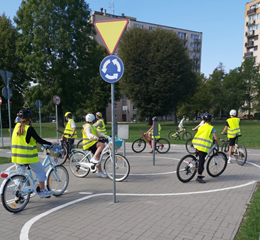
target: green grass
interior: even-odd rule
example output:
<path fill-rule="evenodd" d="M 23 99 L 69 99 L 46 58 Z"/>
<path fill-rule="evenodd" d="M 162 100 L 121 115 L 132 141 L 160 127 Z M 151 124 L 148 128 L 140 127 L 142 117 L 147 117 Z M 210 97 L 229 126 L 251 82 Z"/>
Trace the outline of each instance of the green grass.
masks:
<path fill-rule="evenodd" d="M 260 200 L 260 185 L 258 182 L 257 189 L 254 194 L 248 207 L 243 219 L 238 232 L 234 240 L 257 240 L 259 239 L 260 229 Z"/>
<path fill-rule="evenodd" d="M 243 121 L 242 119 L 241 124 L 241 132 L 243 136 L 239 139 L 239 143 L 244 144 L 248 148 L 259 149 L 259 137 L 260 121 Z M 145 132 L 151 127 L 146 123 L 129 123 L 129 139 L 125 142 L 132 142 L 137 139 L 141 137 L 141 131 L 140 133 L 139 128 Z M 42 138 L 52 138 L 56 139 L 57 137 L 56 127 L 56 123 L 42 123 Z M 172 122 L 160 122 L 162 128 L 161 131 L 161 137 L 168 139 L 168 133 L 171 131 L 176 131 L 177 125 Z M 226 136 L 222 136 L 221 133 L 225 126 L 226 122 L 224 121 L 213 122 L 212 124 L 215 128 L 217 132 L 217 137 L 226 139 Z M 200 122 L 187 122 L 187 131 L 191 133 L 194 137 L 195 132 L 191 130 Z M 81 133 L 83 122 L 79 123 L 76 123 L 78 135 L 78 139 L 82 139 L 82 133 Z M 39 123 L 33 123 L 33 126 L 36 130 L 39 135 L 40 132 L 40 127 Z M 185 142 L 181 140 L 171 140 L 170 142 L 173 144 L 185 144 Z M 3 137 L 9 137 L 10 135 L 8 129 L 3 129 Z M 111 125 L 109 122 L 106 126 L 108 135 L 111 135 Z M 64 131 L 64 128 L 59 128 L 60 131 Z M 127 124 L 126 122 L 121 124 Z M 62 136 L 59 134 L 59 138 Z"/>
<path fill-rule="evenodd" d="M 5 157 L 0 157 L 0 164 L 12 163 L 11 162 L 11 158 Z"/>

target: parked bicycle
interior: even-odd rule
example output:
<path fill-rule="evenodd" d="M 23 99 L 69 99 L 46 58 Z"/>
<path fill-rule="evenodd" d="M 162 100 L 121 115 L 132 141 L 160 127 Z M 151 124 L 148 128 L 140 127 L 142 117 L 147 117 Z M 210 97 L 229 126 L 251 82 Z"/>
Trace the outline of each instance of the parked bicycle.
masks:
<path fill-rule="evenodd" d="M 196 152 L 196 148 L 194 147 L 192 142 L 193 138 L 194 137 L 190 138 L 187 140 L 185 146 L 186 144 L 186 149 L 188 153 L 195 154 Z M 215 148 L 216 148 L 218 152 L 219 150 L 219 146 L 218 142 L 213 143 L 215 144 Z"/>
<path fill-rule="evenodd" d="M 67 138 L 63 135 L 68 135 L 66 136 L 71 137 L 71 135 L 66 133 L 61 132 L 63 131 L 55 130 L 58 132 L 62 134 L 62 136 L 60 140 L 60 144 L 63 150 L 63 157 L 58 160 L 59 162 L 58 163 L 62 165 L 63 164 L 64 164 L 69 157 L 71 151 L 71 147 L 69 143 L 68 138 Z"/>
<path fill-rule="evenodd" d="M 237 163 L 238 164 L 242 166 L 246 163 L 247 159 L 247 151 L 246 147 L 242 144 L 239 144 L 238 146 L 238 138 L 242 136 L 243 135 L 238 135 L 236 141 L 234 148 L 232 148 L 231 156 L 232 154 L 235 158 Z M 222 144 L 221 151 L 227 155 L 228 157 L 229 153 L 229 139 Z M 226 135 L 227 135 L 227 133 L 223 134 Z"/>
<path fill-rule="evenodd" d="M 207 161 L 207 163 L 206 167 L 208 174 L 212 177 L 217 177 L 221 175 L 225 170 L 227 165 L 227 156 L 222 152 L 218 152 L 217 148 L 215 146 L 215 139 L 214 139 L 209 151 L 205 158 L 205 165 Z M 180 181 L 185 183 L 190 181 L 195 175 L 198 169 L 199 163 L 198 153 L 194 156 L 195 155 L 187 155 L 182 158 L 179 162 L 177 166 L 177 176 Z"/>
<path fill-rule="evenodd" d="M 38 181 L 34 178 L 31 170 L 29 164 L 25 164 L 28 170 L 24 172 L 20 171 L 12 171 L 13 167 L 9 167 L 6 171 L 1 172 L 1 177 L 5 179 L 2 184 L 0 191 L 2 204 L 7 211 L 15 213 L 22 211 L 25 208 L 29 201 L 32 193 L 38 194 L 41 191 L 38 185 Z M 57 160 L 62 154 L 62 148 L 59 146 L 56 147 L 54 146 L 43 145 L 44 151 L 46 153 L 46 157 L 43 163 L 44 169 L 49 168 L 46 175 L 47 177 L 46 184 L 47 182 L 47 190 L 52 191 L 54 196 L 59 196 L 64 193 L 67 188 L 69 181 L 69 177 L 67 169 L 63 166 L 59 164 L 55 164 L 59 161 Z M 50 156 L 54 156 L 55 166 L 52 162 Z"/>
<path fill-rule="evenodd" d="M 186 128 L 184 128 L 184 132 L 183 130 L 180 134 L 179 131 L 173 131 L 169 132 L 168 137 L 171 141 L 173 139 L 176 140 L 181 140 L 181 139 L 185 141 L 190 138 L 192 138 L 192 134 L 191 133 L 186 131 Z M 176 128 L 176 130 L 179 130 L 179 128 Z"/>
<path fill-rule="evenodd" d="M 107 142 L 107 144 L 101 153 L 99 162 L 96 164 L 90 162 L 90 160 L 93 156 L 93 153 L 90 151 L 86 151 L 78 149 L 73 149 L 70 158 L 70 169 L 74 176 L 82 178 L 88 175 L 90 171 L 94 174 L 97 170 L 97 168 L 101 163 L 103 157 L 108 154 L 104 162 L 103 168 L 108 177 L 113 181 L 113 168 L 112 151 L 111 153 L 112 146 L 112 142 L 110 139 L 109 143 L 106 138 L 100 137 L 98 141 Z M 130 172 L 130 166 L 129 162 L 126 157 L 119 154 L 115 154 L 115 161 L 116 171 L 115 180 L 119 182 L 125 180 L 128 176 Z M 122 139 L 120 142 L 116 137 L 115 145 L 115 149 L 119 149 L 122 145 Z"/>
<path fill-rule="evenodd" d="M 132 150 L 137 153 L 141 153 L 146 147 L 146 142 L 153 148 L 152 144 L 151 142 L 152 138 L 150 138 L 146 135 L 144 133 L 141 129 L 139 129 L 142 134 L 142 137 L 136 140 L 132 143 Z M 168 140 L 163 138 L 160 138 L 155 140 L 155 150 L 160 153 L 164 154 L 168 152 L 170 148 L 170 144 Z"/>

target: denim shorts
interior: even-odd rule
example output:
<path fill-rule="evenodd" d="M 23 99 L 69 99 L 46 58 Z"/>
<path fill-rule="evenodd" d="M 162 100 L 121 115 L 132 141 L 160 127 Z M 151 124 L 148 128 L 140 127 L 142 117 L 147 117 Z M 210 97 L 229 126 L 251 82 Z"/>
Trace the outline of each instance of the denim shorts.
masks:
<path fill-rule="evenodd" d="M 36 174 L 36 179 L 37 177 L 38 182 L 42 182 L 46 180 L 47 180 L 46 175 L 45 169 L 40 161 L 38 162 L 29 164 L 30 167 L 32 171 Z M 16 162 L 15 165 L 17 170 L 23 172 L 21 173 L 25 173 L 26 171 L 26 166 L 22 164 L 17 164 Z"/>

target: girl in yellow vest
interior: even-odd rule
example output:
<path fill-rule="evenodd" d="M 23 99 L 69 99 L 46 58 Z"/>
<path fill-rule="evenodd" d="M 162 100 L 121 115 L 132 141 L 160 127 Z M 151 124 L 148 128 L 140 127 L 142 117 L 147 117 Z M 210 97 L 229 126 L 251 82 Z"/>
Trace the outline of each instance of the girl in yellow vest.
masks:
<path fill-rule="evenodd" d="M 51 191 L 46 191 L 44 181 L 47 180 L 45 170 L 42 164 L 39 160 L 36 142 L 41 144 L 52 145 L 57 145 L 57 143 L 53 143 L 46 141 L 38 136 L 34 128 L 30 126 L 32 119 L 32 111 L 25 109 L 19 111 L 20 123 L 17 123 L 14 129 L 12 136 L 12 162 L 15 163 L 17 170 L 24 172 L 26 169 L 24 164 L 29 164 L 31 169 L 34 171 L 38 180 L 40 189 L 39 195 L 42 199 L 50 196 L 54 193 Z"/>
<path fill-rule="evenodd" d="M 93 124 L 96 117 L 92 114 L 87 114 L 86 117 L 86 123 L 83 127 L 83 150 L 88 150 L 92 152 L 94 156 L 91 158 L 90 162 L 94 163 L 98 163 L 98 162 L 100 158 L 100 154 L 105 147 L 105 145 L 103 142 L 99 142 L 99 137 L 103 137 L 108 138 L 110 137 L 106 135 L 101 132 L 99 132 Z M 105 178 L 108 176 L 104 173 L 102 171 L 101 165 L 98 166 L 98 171 L 97 176 Z"/>
<path fill-rule="evenodd" d="M 70 145 L 70 152 L 71 154 L 71 149 L 75 148 L 74 147 L 74 142 L 76 137 L 77 139 L 77 135 L 76 126 L 74 120 L 72 118 L 72 113 L 70 112 L 66 112 L 65 115 L 65 117 L 68 122 L 65 128 L 64 133 L 70 134 L 70 138 L 68 135 L 64 135 L 64 137 L 68 138 L 68 141 Z"/>
<path fill-rule="evenodd" d="M 96 114 L 97 122 L 94 124 L 93 124 L 99 132 L 100 132 L 106 135 L 107 133 L 105 125 L 104 120 L 102 117 L 102 113 L 98 112 Z"/>
<path fill-rule="evenodd" d="M 145 134 L 148 135 L 151 140 L 151 145 L 153 148 L 153 124 L 151 127 Z M 159 139 L 160 137 L 161 126 L 162 125 L 158 124 L 158 136 L 155 136 L 156 139 Z M 155 115 L 152 119 L 154 123 L 155 122 L 159 120 L 158 119 Z M 149 153 L 152 154 L 153 154 L 153 150 Z"/>
<path fill-rule="evenodd" d="M 213 141 L 213 136 L 215 140 L 220 142 L 224 140 L 217 138 L 215 127 L 211 126 L 211 121 L 212 117 L 209 113 L 205 113 L 203 117 L 204 122 L 206 123 L 199 127 L 197 132 L 192 141 L 194 147 L 198 150 L 199 158 L 198 176 L 196 180 L 197 182 L 202 183 L 207 183 L 203 180 L 204 176 L 203 177 L 202 174 L 204 170 L 204 166 L 205 158 L 207 154 L 208 153 Z"/>
<path fill-rule="evenodd" d="M 227 136 L 229 139 L 229 154 L 228 163 L 231 163 L 231 160 L 232 148 L 234 148 L 237 137 L 242 133 L 240 133 L 240 129 L 239 122 L 240 124 L 240 119 L 235 117 L 237 112 L 235 112 L 237 111 L 232 109 L 230 112 L 230 117 L 227 121 L 226 125 L 221 133 L 224 134 L 227 128 L 228 132 L 227 130 Z"/>

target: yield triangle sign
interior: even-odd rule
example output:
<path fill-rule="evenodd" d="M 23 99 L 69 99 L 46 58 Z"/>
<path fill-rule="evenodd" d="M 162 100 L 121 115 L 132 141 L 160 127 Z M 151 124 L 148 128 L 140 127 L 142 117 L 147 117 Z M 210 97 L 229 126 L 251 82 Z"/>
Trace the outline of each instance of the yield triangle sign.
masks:
<path fill-rule="evenodd" d="M 97 22 L 94 24 L 102 39 L 107 49 L 110 54 L 113 54 L 125 29 L 128 23 L 128 20 L 126 19 L 121 19 L 123 20 L 105 21 Z"/>
<path fill-rule="evenodd" d="M 30 108 L 29 104 L 26 102 L 25 102 L 23 106 L 23 108 Z"/>

